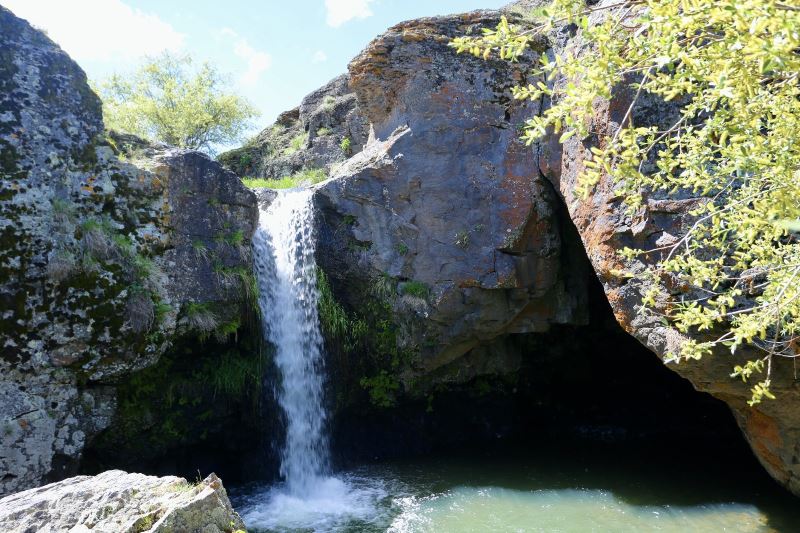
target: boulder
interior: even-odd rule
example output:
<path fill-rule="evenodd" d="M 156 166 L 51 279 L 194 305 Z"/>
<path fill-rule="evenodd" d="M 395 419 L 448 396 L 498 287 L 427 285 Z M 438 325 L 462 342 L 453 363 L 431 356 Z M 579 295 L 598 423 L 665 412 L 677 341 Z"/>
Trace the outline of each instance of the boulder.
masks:
<path fill-rule="evenodd" d="M 0 448 L 0 494 L 20 490 L 75 473 L 82 451 L 93 436 L 110 424 L 116 408 L 116 384 L 138 370 L 153 365 L 179 336 L 213 333 L 201 329 L 237 322 L 247 291 L 251 260 L 248 244 L 257 220 L 256 198 L 235 175 L 200 153 L 145 143 L 135 138 L 104 133 L 100 102 L 89 87 L 84 73 L 52 40 L 0 6 L 0 257 Z M 200 304 L 215 320 L 199 322 L 193 312 Z"/>
<path fill-rule="evenodd" d="M 170 533 L 174 532 L 197 533 L 231 533 L 244 530 L 243 522 L 233 509 L 221 480 L 214 473 L 197 483 L 190 483 L 185 479 L 173 476 L 158 477 L 113 470 L 94 476 L 77 476 L 37 488 L 20 492 L 0 499 L 0 530 L 9 533 L 55 533 L 59 532 L 72 533 Z"/>

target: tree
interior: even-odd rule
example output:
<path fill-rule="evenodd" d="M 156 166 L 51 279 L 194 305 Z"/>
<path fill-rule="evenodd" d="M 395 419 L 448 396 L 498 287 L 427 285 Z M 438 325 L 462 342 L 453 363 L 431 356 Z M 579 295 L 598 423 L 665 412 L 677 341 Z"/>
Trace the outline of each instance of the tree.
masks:
<path fill-rule="evenodd" d="M 798 356 L 800 343 L 800 64 L 800 6 L 773 0 L 618 0 L 589 5 L 580 0 L 556 0 L 550 7 L 539 11 L 535 24 L 523 30 L 503 21 L 477 38 L 456 38 L 451 45 L 461 52 L 516 61 L 534 39 L 560 25 L 575 24 L 580 38 L 591 44 L 576 54 L 568 51 L 540 59 L 543 82 L 513 89 L 516 99 L 550 98 L 551 107 L 526 123 L 524 138 L 530 145 L 554 130 L 563 142 L 573 136 L 588 137 L 588 122 L 596 98 L 612 98 L 612 89 L 627 85 L 635 96 L 622 124 L 614 131 L 600 133 L 580 182 L 584 197 L 604 174 L 611 177 L 625 196 L 628 208 L 636 212 L 648 190 L 688 194 L 703 199 L 693 213 L 694 225 L 676 243 L 657 250 L 622 250 L 629 261 L 645 253 L 660 253 L 660 260 L 646 268 L 652 287 L 644 296 L 644 304 L 654 311 L 656 295 L 665 293 L 665 279 L 689 283 L 697 297 L 677 297 L 664 318 L 681 332 L 709 335 L 712 340 L 688 340 L 672 360 L 698 359 L 724 347 L 733 353 L 744 346 L 755 347 L 759 356 L 735 367 L 732 376 L 748 381 L 760 375 L 752 390 L 751 406 L 773 396 L 769 390 L 773 358 Z M 644 96 L 671 102 L 680 111 L 677 120 L 669 127 L 633 123 L 632 110 Z"/>
<path fill-rule="evenodd" d="M 212 65 L 204 63 L 197 69 L 192 69 L 193 61 L 190 56 L 177 57 L 165 52 L 160 56 L 147 59 L 131 76 L 114 75 L 100 85 L 99 93 L 102 99 L 105 122 L 109 128 L 137 135 L 144 138 L 180 147 L 200 150 L 213 153 L 215 146 L 237 141 L 250 126 L 250 120 L 259 114 L 254 107 L 242 97 L 225 91 L 226 81 Z"/>

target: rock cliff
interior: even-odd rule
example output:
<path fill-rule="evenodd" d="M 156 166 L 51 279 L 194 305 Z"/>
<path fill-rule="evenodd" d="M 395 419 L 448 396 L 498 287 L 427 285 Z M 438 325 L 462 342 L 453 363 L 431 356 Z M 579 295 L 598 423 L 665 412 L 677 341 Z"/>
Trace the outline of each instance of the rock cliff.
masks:
<path fill-rule="evenodd" d="M 366 142 L 369 134 L 368 124 L 358 108 L 355 96 L 348 86 L 348 78 L 342 75 L 305 97 L 299 107 L 282 113 L 271 127 L 264 130 L 243 147 L 221 154 L 217 160 L 241 176 L 274 179 L 290 176 L 302 170 L 318 170 L 328 174 L 334 166 L 360 150 Z"/>
<path fill-rule="evenodd" d="M 153 365 L 178 337 L 232 333 L 238 326 L 251 284 L 251 259 L 248 245 L 257 217 L 256 198 L 237 177 L 200 153 L 147 145 L 136 139 L 104 133 L 100 102 L 88 86 L 85 74 L 55 43 L 0 6 L 0 288 L 0 406 L 0 494 L 31 487 L 74 472 L 86 443 L 113 421 L 116 403 L 116 386 L 134 372 Z"/>
<path fill-rule="evenodd" d="M 549 151 L 540 151 L 539 169 L 558 189 L 579 232 L 585 248 L 619 323 L 633 336 L 664 360 L 668 353 L 678 353 L 685 336 L 664 324 L 659 315 L 641 309 L 642 296 L 650 288 L 634 274 L 641 271 L 644 264 L 659 260 L 659 254 L 649 254 L 632 261 L 623 261 L 618 252 L 626 247 L 644 250 L 652 250 L 680 241 L 696 220 L 689 214 L 704 198 L 685 193 L 645 192 L 644 207 L 633 215 L 628 215 L 611 179 L 606 174 L 585 200 L 574 195 L 579 176 L 592 144 L 591 140 L 569 139 L 561 148 L 554 138 L 542 143 Z M 751 408 L 746 402 L 751 398 L 750 385 L 731 378 L 732 366 L 761 357 L 745 348 L 733 355 L 726 349 L 692 362 L 670 363 L 668 367 L 689 380 L 697 389 L 711 394 L 729 406 L 757 458 L 771 475 L 795 494 L 800 494 L 800 399 L 794 365 L 789 359 L 774 362 L 771 388 L 778 399 L 765 401 Z M 635 96 L 628 90 L 617 90 L 610 102 L 596 102 L 591 120 L 591 130 L 614 134 Z M 646 95 L 632 109 L 631 121 L 641 125 L 663 125 L 665 129 L 675 122 L 676 106 Z M 664 311 L 670 302 L 687 294 L 688 288 L 674 283 L 669 294 L 661 294 L 658 299 L 659 310 Z M 568 47 L 578 51 L 583 44 L 578 33 L 569 41 L 553 43 L 554 49 L 559 52 Z M 696 334 L 694 338 L 701 341 L 702 335 Z"/>

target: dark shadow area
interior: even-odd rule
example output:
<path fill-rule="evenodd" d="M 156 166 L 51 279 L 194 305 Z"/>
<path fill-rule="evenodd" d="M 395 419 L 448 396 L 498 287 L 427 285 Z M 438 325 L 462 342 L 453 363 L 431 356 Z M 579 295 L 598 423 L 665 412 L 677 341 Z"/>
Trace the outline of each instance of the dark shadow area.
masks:
<path fill-rule="evenodd" d="M 229 483 L 272 478 L 278 470 L 272 440 L 280 433 L 272 387 L 266 376 L 275 376 L 268 350 L 263 347 L 259 326 L 244 326 L 235 333 L 219 338 L 211 336 L 202 340 L 188 336 L 177 343 L 152 366 L 133 375 L 118 386 L 118 409 L 112 424 L 87 444 L 81 465 L 81 473 L 93 474 L 112 468 L 155 475 L 179 475 L 193 481 L 214 472 Z"/>
<path fill-rule="evenodd" d="M 340 468 L 353 468 L 366 462 L 452 458 L 463 454 L 472 457 L 514 457 L 521 459 L 532 454 L 547 457 L 554 470 L 583 461 L 597 472 L 605 468 L 647 473 L 677 487 L 698 487 L 707 482 L 733 484 L 746 492 L 758 491 L 795 500 L 769 477 L 753 455 L 725 403 L 697 390 L 619 326 L 572 225 L 564 214 L 565 260 L 572 263 L 573 272 L 584 272 L 589 289 L 589 324 L 585 326 L 555 326 L 547 333 L 508 335 L 504 341 L 522 356 L 522 368 L 510 374 L 482 376 L 463 384 L 436 387 L 423 398 L 400 397 L 398 404 L 390 409 L 368 406 L 364 402 L 337 410 L 331 429 L 335 462 Z M 632 485 L 626 493 L 632 498 L 644 498 L 646 494 Z"/>

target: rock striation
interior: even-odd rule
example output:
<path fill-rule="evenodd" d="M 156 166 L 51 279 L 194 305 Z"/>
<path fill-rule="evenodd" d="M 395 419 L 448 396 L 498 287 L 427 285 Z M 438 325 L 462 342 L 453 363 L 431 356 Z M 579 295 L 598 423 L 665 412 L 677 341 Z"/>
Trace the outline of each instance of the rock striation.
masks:
<path fill-rule="evenodd" d="M 87 441 L 112 422 L 116 404 L 115 384 L 136 371 L 153 365 L 179 336 L 213 333 L 205 330 L 236 322 L 246 295 L 251 262 L 248 243 L 257 219 L 256 198 L 235 175 L 200 153 L 144 144 L 136 138 L 104 133 L 100 102 L 89 87 L 84 72 L 52 41 L 4 8 L 0 10 L 0 290 L 0 495 L 74 473 Z M 198 305 L 213 321 L 198 321 Z"/>
<path fill-rule="evenodd" d="M 20 492 L 0 499 L 0 530 L 9 533 L 25 533 L 29 532 L 50 533 L 62 532 L 77 533 L 91 532 L 100 533 L 168 533 L 175 532 L 198 533 L 231 533 L 244 530 L 243 522 L 233 509 L 220 479 L 214 473 L 195 484 L 175 476 L 157 477 L 114 470 L 94 476 L 78 476 L 40 487 Z"/>

